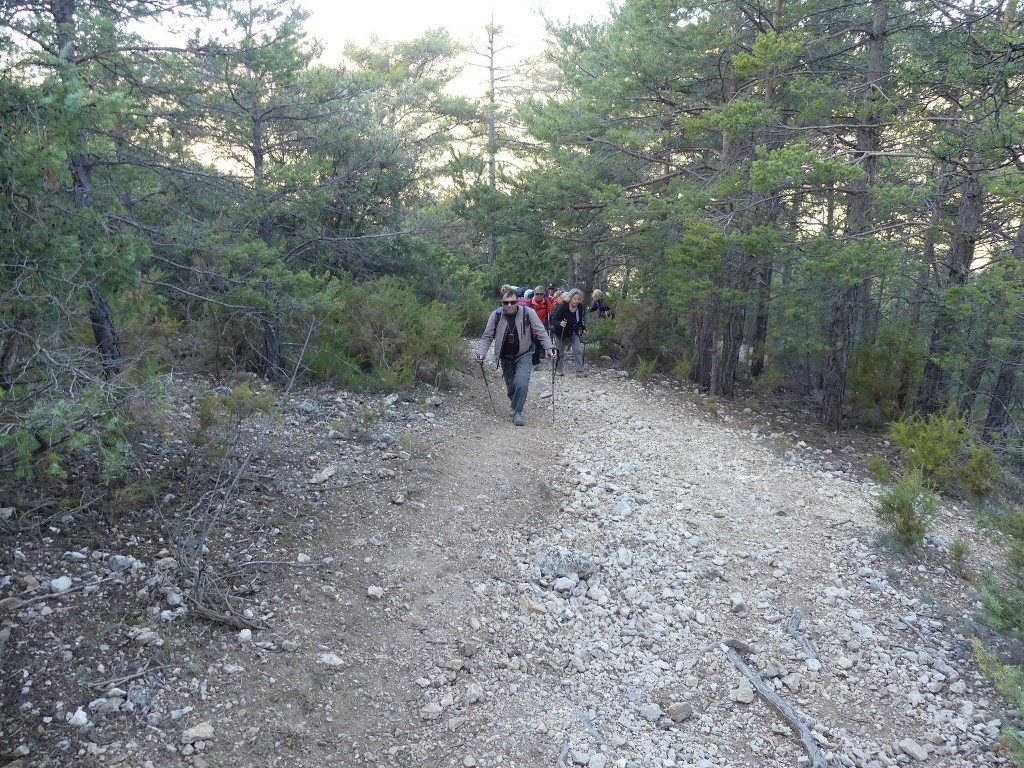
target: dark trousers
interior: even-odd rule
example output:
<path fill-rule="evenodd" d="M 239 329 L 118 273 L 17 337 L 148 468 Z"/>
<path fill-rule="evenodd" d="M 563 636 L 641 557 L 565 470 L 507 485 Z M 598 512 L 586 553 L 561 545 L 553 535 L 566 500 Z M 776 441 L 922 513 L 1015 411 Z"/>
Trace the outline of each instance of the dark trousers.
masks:
<path fill-rule="evenodd" d="M 532 358 L 528 352 L 517 359 L 507 358 L 501 358 L 501 364 L 502 372 L 511 404 L 512 413 L 522 412 L 526 401 L 532 369 Z"/>

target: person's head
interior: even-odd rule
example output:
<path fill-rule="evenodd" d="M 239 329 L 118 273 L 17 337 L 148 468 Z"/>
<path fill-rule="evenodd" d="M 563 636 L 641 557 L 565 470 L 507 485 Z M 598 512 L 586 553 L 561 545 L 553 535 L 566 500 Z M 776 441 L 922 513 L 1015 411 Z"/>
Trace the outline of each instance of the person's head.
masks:
<path fill-rule="evenodd" d="M 524 298 L 528 300 L 532 300 L 534 296 L 534 291 L 531 289 L 527 289 L 524 294 Z"/>
<path fill-rule="evenodd" d="M 595 289 L 592 293 L 593 298 L 596 300 L 601 300 L 605 294 L 599 289 Z"/>
<path fill-rule="evenodd" d="M 570 309 L 575 310 L 579 305 L 583 298 L 583 294 L 581 290 L 577 288 L 572 288 L 568 294 L 568 298 Z"/>
<path fill-rule="evenodd" d="M 534 290 L 534 296 L 545 296 L 545 289 L 543 285 L 537 285 Z"/>
<path fill-rule="evenodd" d="M 523 298 L 525 294 L 525 290 L 527 290 L 523 287 L 519 287 L 517 288 L 516 289 L 516 296 L 520 298 Z"/>
<path fill-rule="evenodd" d="M 503 291 L 501 297 L 502 309 L 507 314 L 515 314 L 518 308 L 518 298 L 514 288 L 508 287 L 507 290 Z"/>
<path fill-rule="evenodd" d="M 555 289 L 552 298 L 555 304 L 561 303 L 564 299 L 564 295 L 560 289 Z"/>
<path fill-rule="evenodd" d="M 504 296 L 504 294 L 510 290 L 514 291 L 515 287 L 508 284 L 503 284 L 499 290 L 499 297 Z"/>

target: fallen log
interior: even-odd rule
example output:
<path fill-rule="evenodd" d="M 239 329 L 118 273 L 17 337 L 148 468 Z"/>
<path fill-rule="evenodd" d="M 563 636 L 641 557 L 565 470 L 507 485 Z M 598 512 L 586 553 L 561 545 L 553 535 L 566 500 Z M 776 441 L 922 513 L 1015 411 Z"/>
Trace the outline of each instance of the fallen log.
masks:
<path fill-rule="evenodd" d="M 792 725 L 799 732 L 802 743 L 810 758 L 812 768 L 826 768 L 827 764 L 825 758 L 814 739 L 810 729 L 793 708 L 779 697 L 775 691 L 766 685 L 760 676 L 748 667 L 735 649 L 726 646 L 725 650 L 729 658 L 737 669 L 749 679 L 756 692 Z"/>

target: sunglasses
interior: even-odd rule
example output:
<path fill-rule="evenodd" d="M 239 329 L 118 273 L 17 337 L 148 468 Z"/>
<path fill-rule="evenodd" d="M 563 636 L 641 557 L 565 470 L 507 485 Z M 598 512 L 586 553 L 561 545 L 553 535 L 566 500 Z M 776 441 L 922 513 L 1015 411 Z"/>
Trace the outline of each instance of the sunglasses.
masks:
<path fill-rule="evenodd" d="M 518 301 L 517 300 L 513 300 L 505 301 L 507 300 L 502 300 L 501 304 L 506 305 L 514 305 L 518 303 Z"/>

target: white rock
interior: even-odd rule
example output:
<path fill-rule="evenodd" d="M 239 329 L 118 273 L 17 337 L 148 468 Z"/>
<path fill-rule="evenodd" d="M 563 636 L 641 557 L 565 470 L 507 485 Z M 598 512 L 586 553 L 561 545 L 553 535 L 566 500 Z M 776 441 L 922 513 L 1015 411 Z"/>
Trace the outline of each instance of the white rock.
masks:
<path fill-rule="evenodd" d="M 214 730 L 212 724 L 208 722 L 203 722 L 183 732 L 180 738 L 180 743 L 190 745 L 200 741 L 208 742 L 214 738 Z"/>
<path fill-rule="evenodd" d="M 431 702 L 420 709 L 419 715 L 422 720 L 432 721 L 440 719 L 443 711 L 441 705 L 435 702 Z"/>
<path fill-rule="evenodd" d="M 367 596 L 375 600 L 380 600 L 384 595 L 384 589 L 379 586 L 372 585 L 367 588 Z"/>
<path fill-rule="evenodd" d="M 54 593 L 60 593 L 68 591 L 72 586 L 72 579 L 68 576 L 62 576 L 58 578 L 51 580 L 49 584 L 50 591 Z"/>
<path fill-rule="evenodd" d="M 914 760 L 924 762 L 927 758 L 927 750 L 911 738 L 904 738 L 897 745 L 902 752 Z"/>
<path fill-rule="evenodd" d="M 66 720 L 68 724 L 74 727 L 81 727 L 87 725 L 89 721 L 86 712 L 80 707 L 73 713 L 66 713 Z"/>

